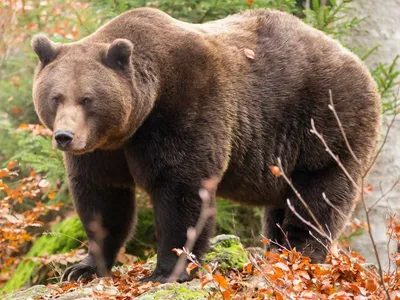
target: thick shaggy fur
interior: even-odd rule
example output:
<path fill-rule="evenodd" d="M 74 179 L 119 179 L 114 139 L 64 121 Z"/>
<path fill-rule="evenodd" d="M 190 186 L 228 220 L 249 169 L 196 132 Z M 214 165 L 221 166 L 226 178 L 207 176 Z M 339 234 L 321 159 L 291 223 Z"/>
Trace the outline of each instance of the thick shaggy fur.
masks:
<path fill-rule="evenodd" d="M 187 228 L 195 225 L 201 210 L 199 191 L 203 180 L 216 177 L 220 181 L 216 191 L 211 192 L 213 201 L 217 195 L 246 204 L 264 207 L 263 231 L 266 236 L 286 246 L 288 242 L 277 227 L 277 222 L 287 234 L 290 245 L 311 256 L 314 262 L 323 262 L 328 252 L 309 233 L 310 229 L 297 218 L 285 204 L 288 197 L 303 218 L 312 219 L 282 177 L 275 177 L 268 168 L 281 158 L 284 169 L 323 227 L 328 229 L 334 239 L 338 236 L 346 220 L 343 216 L 351 213 L 356 190 L 339 167 L 326 152 L 322 144 L 310 131 L 312 118 L 333 152 L 337 155 L 355 181 L 359 182 L 374 154 L 379 124 L 380 102 L 374 82 L 360 60 L 329 37 L 285 13 L 268 10 L 248 11 L 202 25 L 196 25 L 180 22 L 157 10 L 144 8 L 124 13 L 81 41 L 63 45 L 51 43 L 46 37 L 38 36 L 31 43 L 41 62 L 36 73 L 34 87 L 34 103 L 39 116 L 46 126 L 54 130 L 67 130 L 75 134 L 69 147 L 64 149 L 69 183 L 77 210 L 91 242 L 99 239 L 91 223 L 98 215 L 107 235 L 102 242 L 105 267 L 102 271 L 92 245 L 86 260 L 66 270 L 66 277 L 74 280 L 94 274 L 103 275 L 113 266 L 117 254 L 131 231 L 135 219 L 134 187 L 139 186 L 148 192 L 154 206 L 156 229 L 159 237 L 157 267 L 148 280 L 166 282 L 178 258 L 170 249 L 185 246 Z M 198 258 L 206 251 L 214 220 L 210 218 L 193 249 Z M 331 90 L 335 107 L 349 142 L 361 164 L 357 163 L 350 155 L 329 104 L 329 90 Z M 343 214 L 339 214 L 322 199 L 323 192 Z M 255 51 L 255 59 L 246 56 L 245 48 Z M 179 280 L 188 280 L 183 273 Z"/>

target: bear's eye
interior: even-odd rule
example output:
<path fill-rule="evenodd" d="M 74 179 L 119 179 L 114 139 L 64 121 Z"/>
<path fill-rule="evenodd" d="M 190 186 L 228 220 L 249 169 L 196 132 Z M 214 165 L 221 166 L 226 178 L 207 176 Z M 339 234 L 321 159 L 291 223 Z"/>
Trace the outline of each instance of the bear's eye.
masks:
<path fill-rule="evenodd" d="M 92 99 L 88 97 L 84 97 L 81 101 L 81 105 L 84 106 L 86 106 L 90 104 L 92 100 Z"/>

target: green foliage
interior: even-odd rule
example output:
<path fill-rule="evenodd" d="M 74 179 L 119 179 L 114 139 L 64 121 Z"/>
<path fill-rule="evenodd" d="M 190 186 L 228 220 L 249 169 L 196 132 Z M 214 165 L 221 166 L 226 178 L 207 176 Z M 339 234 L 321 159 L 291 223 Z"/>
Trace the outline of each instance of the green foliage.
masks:
<path fill-rule="evenodd" d="M 60 223 L 55 226 L 51 234 L 43 235 L 35 241 L 32 247 L 24 258 L 27 261 L 22 261 L 18 266 L 14 274 L 8 282 L 3 287 L 0 292 L 10 292 L 23 286 L 29 282 L 29 280 L 36 276 L 40 263 L 28 259 L 46 254 L 66 253 L 80 246 L 82 241 L 86 240 L 86 236 L 81 223 L 78 217 L 72 217 Z"/>
<path fill-rule="evenodd" d="M 304 11 L 305 17 L 306 15 L 305 21 L 313 27 L 325 32 L 327 34 L 331 35 L 335 38 L 339 38 L 348 34 L 351 29 L 358 25 L 361 19 L 355 17 L 350 20 L 345 20 L 346 15 L 351 9 L 350 5 L 353 0 L 344 0 L 340 1 L 334 0 L 330 0 L 330 5 L 321 6 L 320 0 L 312 0 L 312 9 L 305 9 Z"/>
<path fill-rule="evenodd" d="M 31 53 L 28 55 L 15 55 L 8 58 L 3 64 L 3 72 L 0 71 L 0 112 L 7 112 L 11 114 L 10 122 L 17 126 L 21 123 L 39 123 L 38 118 L 32 106 L 31 98 L 33 77 L 34 69 L 36 65 L 36 60 L 30 50 L 26 49 L 26 53 Z M 24 74 L 28 74 L 31 76 L 21 76 Z"/>
<path fill-rule="evenodd" d="M 399 56 L 398 54 L 390 64 L 385 64 L 379 63 L 377 67 L 371 71 L 372 74 L 377 84 L 379 92 L 382 98 L 382 108 L 384 114 L 391 114 L 395 113 L 396 109 L 398 110 L 400 103 L 399 103 L 400 75 L 400 70 L 398 66 Z"/>
<path fill-rule="evenodd" d="M 192 23 L 202 23 L 220 18 L 225 17 L 231 14 L 236 13 L 249 8 L 272 8 L 287 11 L 292 13 L 297 12 L 296 0 L 270 0 L 258 1 L 234 0 L 211 0 L 207 1 L 195 0 L 178 0 L 174 1 L 164 0 L 157 1 L 137 0 L 95 0 L 92 3 L 95 8 L 101 10 L 103 14 L 113 17 L 132 8 L 143 7 L 150 7 L 162 10 L 175 18 Z"/>
<path fill-rule="evenodd" d="M 261 210 L 257 208 L 246 207 L 237 203 L 222 199 L 218 199 L 217 202 L 216 229 L 217 234 L 233 234 L 241 237 L 243 244 L 247 246 L 253 245 L 258 243 L 260 239 L 261 227 Z"/>
<path fill-rule="evenodd" d="M 42 173 L 44 179 L 49 182 L 49 191 L 56 188 L 60 190 L 51 203 L 61 201 L 63 202 L 68 201 L 69 198 L 66 192 L 65 173 L 61 152 L 52 149 L 51 140 L 49 136 L 34 134 L 27 130 L 15 129 L 8 119 L 0 120 L 0 154 L 7 158 L 7 160 L 14 160 L 19 163 L 22 174 L 28 174 L 33 169 L 38 173 Z M 47 199 L 48 194 L 44 193 L 43 199 Z"/>

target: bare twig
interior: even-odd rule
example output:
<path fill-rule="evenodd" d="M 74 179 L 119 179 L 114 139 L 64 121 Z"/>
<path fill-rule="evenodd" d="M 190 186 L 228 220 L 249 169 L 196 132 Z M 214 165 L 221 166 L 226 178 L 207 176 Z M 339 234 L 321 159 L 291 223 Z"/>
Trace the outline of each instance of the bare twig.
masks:
<path fill-rule="evenodd" d="M 379 253 L 376 244 L 375 239 L 372 233 L 371 227 L 371 223 L 369 215 L 368 209 L 365 198 L 364 197 L 364 193 L 362 190 L 361 195 L 361 201 L 363 205 L 364 210 L 366 213 L 367 229 L 372 245 L 374 249 L 374 252 L 378 265 L 379 272 L 380 282 L 389 300 L 391 299 L 391 297 L 387 288 L 385 284 L 381 261 L 380 262 Z M 364 184 L 364 177 L 361 179 L 362 183 L 361 181 L 362 187 Z"/>
<path fill-rule="evenodd" d="M 389 131 L 393 124 L 396 117 L 396 110 L 394 115 L 387 131 L 383 142 L 381 146 L 367 169 L 364 173 L 361 179 L 361 186 L 355 181 L 341 162 L 338 156 L 334 154 L 327 144 L 325 140 L 322 135 L 317 131 L 315 127 L 314 121 L 315 120 L 311 119 L 311 132 L 317 136 L 323 144 L 326 150 L 335 161 L 338 165 L 343 171 L 352 183 L 359 192 L 361 197 L 361 201 L 363 204 L 364 210 L 366 214 L 367 227 L 369 236 L 372 244 L 379 269 L 379 278 L 382 286 L 388 298 L 391 299 L 389 292 L 385 284 L 384 279 L 383 272 L 380 259 L 375 240 L 372 234 L 371 228 L 371 224 L 369 215 L 370 209 L 368 209 L 364 196 L 364 189 L 362 188 L 364 185 L 364 180 L 367 175 L 374 164 L 378 156 L 381 152 L 387 140 Z M 353 156 L 353 158 L 357 158 L 353 152 L 348 142 L 342 125 L 333 105 L 332 95 L 330 90 L 330 100 L 331 104 L 330 108 L 334 114 L 337 121 L 340 129 L 345 140 L 346 145 L 349 149 Z M 395 108 L 396 106 L 397 97 L 395 97 Z M 359 159 L 355 161 L 359 163 Z"/>
<path fill-rule="evenodd" d="M 284 236 L 287 243 L 290 249 L 291 251 L 292 249 L 292 247 L 288 238 L 288 233 L 283 230 L 279 223 L 276 224 L 276 225 L 280 230 Z"/>
<path fill-rule="evenodd" d="M 187 239 L 184 248 L 186 253 L 190 253 L 193 249 L 198 238 L 202 232 L 208 220 L 211 216 L 215 215 L 216 211 L 211 202 L 210 191 L 215 190 L 216 186 L 218 182 L 215 180 L 211 180 L 205 184 L 205 187 L 200 189 L 199 193 L 202 203 L 200 215 L 195 227 L 189 227 L 187 230 Z M 168 282 L 176 281 L 179 277 L 184 271 L 187 261 L 187 255 L 180 255 L 180 256 L 168 280 Z"/>
<path fill-rule="evenodd" d="M 355 187 L 360 193 L 362 192 L 362 188 L 358 185 L 354 179 L 349 173 L 342 163 L 341 162 L 338 156 L 334 154 L 327 144 L 322 134 L 317 131 L 315 127 L 315 124 L 313 119 L 311 119 L 311 125 L 312 129 L 309 131 L 318 137 L 323 144 L 325 148 L 326 152 L 330 153 L 329 154 L 335 161 L 345 174 Z"/>
<path fill-rule="evenodd" d="M 332 208 L 340 215 L 344 218 L 346 219 L 349 218 L 349 215 L 347 215 L 338 209 L 327 197 L 325 193 L 322 193 L 322 196 L 325 202 Z M 349 220 L 353 225 L 358 226 L 360 226 L 354 222 L 350 219 Z"/>
<path fill-rule="evenodd" d="M 390 194 L 397 185 L 398 184 L 400 183 L 400 178 L 395 181 L 395 182 L 387 192 L 383 193 L 379 199 L 378 199 L 369 207 L 368 212 L 368 213 L 383 199 Z"/>
<path fill-rule="evenodd" d="M 278 166 L 280 170 L 282 176 L 293 191 L 297 197 L 306 209 L 308 213 L 311 217 L 315 223 L 316 227 L 317 225 L 319 229 L 319 231 L 323 231 L 323 228 L 306 202 L 302 197 L 301 195 L 294 186 L 290 179 L 286 175 L 282 166 L 281 160 L 278 156 L 277 161 L 278 159 Z"/>
<path fill-rule="evenodd" d="M 291 249 L 290 250 L 284 246 L 278 243 L 278 242 L 265 237 L 264 235 L 261 235 L 261 237 L 266 239 L 271 243 L 277 246 L 282 249 L 287 250 L 285 251 L 290 251 Z"/>
<path fill-rule="evenodd" d="M 351 154 L 357 163 L 360 164 L 361 162 L 357 157 L 352 149 L 352 148 L 349 143 L 346 135 L 339 117 L 335 109 L 333 101 L 332 92 L 329 88 L 329 93 L 330 105 L 328 105 L 329 108 L 333 113 L 335 117 L 338 124 L 340 130 L 344 139 L 346 145 Z"/>
<path fill-rule="evenodd" d="M 294 207 L 291 203 L 289 199 L 287 199 L 287 203 L 290 210 L 305 224 L 311 228 L 315 231 L 322 236 L 327 238 L 329 242 L 333 243 L 332 242 L 332 239 L 323 231 L 322 227 L 320 228 L 317 227 L 310 222 L 308 221 L 297 212 Z"/>
<path fill-rule="evenodd" d="M 388 240 L 387 241 L 386 247 L 388 258 L 389 265 L 388 268 L 388 273 L 390 273 L 392 262 L 390 255 L 390 244 L 392 241 L 392 236 L 394 232 L 394 230 L 393 226 L 388 226 L 387 232 L 387 236 L 389 236 Z M 395 218 L 396 214 L 395 214 L 389 219 L 393 220 Z"/>

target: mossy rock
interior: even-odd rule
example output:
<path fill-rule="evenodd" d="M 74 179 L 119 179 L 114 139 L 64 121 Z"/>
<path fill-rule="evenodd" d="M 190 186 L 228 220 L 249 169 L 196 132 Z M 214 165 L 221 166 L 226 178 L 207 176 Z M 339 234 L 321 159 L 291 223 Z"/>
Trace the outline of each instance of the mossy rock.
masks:
<path fill-rule="evenodd" d="M 207 299 L 208 293 L 204 291 L 199 288 L 192 287 L 187 284 L 171 283 L 167 283 L 154 288 L 150 291 L 143 294 L 135 299 L 142 300 L 165 300 L 169 299 L 186 300 L 200 300 Z"/>
<path fill-rule="evenodd" d="M 210 250 L 204 257 L 204 262 L 208 264 L 218 262 L 219 266 L 222 271 L 226 271 L 228 269 L 241 269 L 250 261 L 245 250 L 238 237 L 234 235 L 219 235 L 211 239 L 210 244 Z"/>
<path fill-rule="evenodd" d="M 17 300 L 36 299 L 41 299 L 46 296 L 50 294 L 50 291 L 46 286 L 42 285 L 36 285 L 28 289 L 3 296 L 4 298 L 1 299 L 6 300 Z"/>
<path fill-rule="evenodd" d="M 51 234 L 44 234 L 35 241 L 29 251 L 24 257 L 24 259 L 18 266 L 15 272 L 8 282 L 3 287 L 0 291 L 8 293 L 29 284 L 29 281 L 37 275 L 40 263 L 25 259 L 40 256 L 47 254 L 49 255 L 59 253 L 65 253 L 80 246 L 82 241 L 86 241 L 86 236 L 81 222 L 77 216 L 74 216 L 56 225 L 53 229 Z"/>

